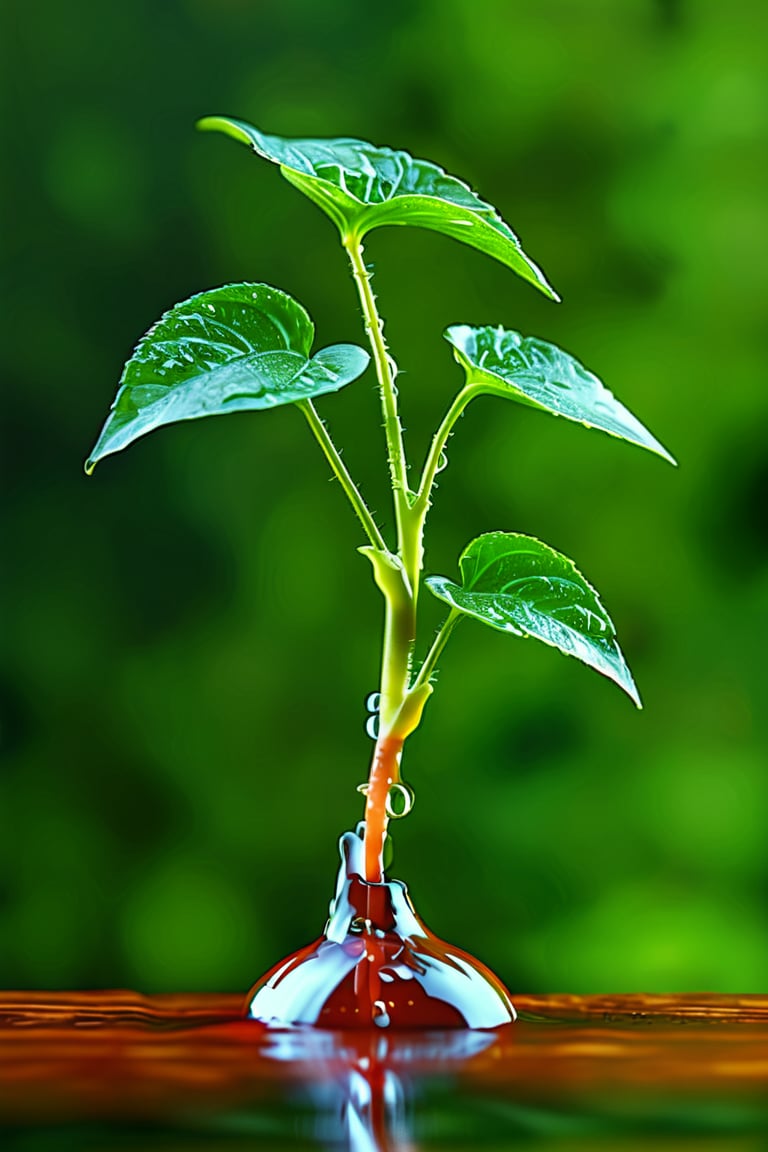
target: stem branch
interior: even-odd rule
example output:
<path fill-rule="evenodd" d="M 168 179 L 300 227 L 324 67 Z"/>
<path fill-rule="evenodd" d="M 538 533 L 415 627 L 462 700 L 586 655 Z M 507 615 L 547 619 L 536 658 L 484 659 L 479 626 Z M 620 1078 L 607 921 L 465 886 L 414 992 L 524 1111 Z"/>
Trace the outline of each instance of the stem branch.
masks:
<path fill-rule="evenodd" d="M 437 663 L 452 632 L 463 614 L 456 609 L 452 609 L 440 629 L 412 687 L 412 691 L 427 684 L 435 671 Z"/>
<path fill-rule="evenodd" d="M 338 479 L 373 547 L 386 553 L 387 546 L 359 490 L 352 479 L 322 420 L 319 416 L 311 400 L 299 401 L 298 406 L 304 414 L 334 473 Z"/>
<path fill-rule="evenodd" d="M 469 403 L 477 394 L 477 386 L 468 383 L 455 397 L 433 438 L 423 470 L 418 490 L 414 502 L 414 507 L 418 507 L 424 517 L 430 504 L 432 488 L 440 465 L 440 459 L 457 420 Z"/>

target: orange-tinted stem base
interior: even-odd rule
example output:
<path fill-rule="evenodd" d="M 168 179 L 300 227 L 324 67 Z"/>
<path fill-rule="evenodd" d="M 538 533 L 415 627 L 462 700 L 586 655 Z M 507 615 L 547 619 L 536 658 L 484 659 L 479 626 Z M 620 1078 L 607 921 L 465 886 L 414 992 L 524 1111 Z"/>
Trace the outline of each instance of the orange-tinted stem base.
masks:
<path fill-rule="evenodd" d="M 378 883 L 382 881 L 384 872 L 383 861 L 383 851 L 388 822 L 387 801 L 390 787 L 399 781 L 399 770 L 403 739 L 390 735 L 378 738 L 371 767 L 366 795 L 364 848 L 365 856 L 365 878 L 368 883 Z"/>

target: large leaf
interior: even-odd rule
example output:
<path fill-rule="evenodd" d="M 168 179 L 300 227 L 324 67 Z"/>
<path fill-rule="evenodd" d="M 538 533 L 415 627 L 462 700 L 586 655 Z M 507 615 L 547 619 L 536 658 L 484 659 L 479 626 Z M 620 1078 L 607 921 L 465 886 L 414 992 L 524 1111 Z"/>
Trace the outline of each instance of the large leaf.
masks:
<path fill-rule="evenodd" d="M 439 576 L 428 577 L 426 582 L 432 592 L 456 610 L 498 630 L 519 636 L 536 638 L 589 665 L 621 686 L 640 708 L 640 700 L 630 672 L 615 639 L 615 629 L 596 592 L 578 571 L 572 561 L 536 539 L 518 534 L 494 532 L 480 536 L 471 542 L 460 557 L 461 585 Z"/>
<path fill-rule="evenodd" d="M 242 410 L 257 410 L 300 401 L 338 390 L 361 375 L 370 360 L 367 352 L 352 344 L 335 345 L 310 355 L 315 326 L 302 306 L 287 294 L 268 285 L 241 283 L 202 292 L 173 307 L 148 331 L 125 366 L 114 405 L 85 468 L 90 473 L 97 462 L 161 425 Z"/>
<path fill-rule="evenodd" d="M 456 325 L 447 329 L 444 336 L 454 347 L 456 358 L 465 370 L 468 383 L 476 384 L 480 391 L 512 399 L 606 432 L 650 450 L 674 464 L 674 459 L 624 405 L 620 403 L 598 378 L 567 352 L 548 342 L 495 326 L 475 327 Z"/>
<path fill-rule="evenodd" d="M 200 129 L 221 131 L 251 146 L 259 155 L 279 165 L 285 178 L 326 211 L 343 233 L 361 238 L 374 228 L 384 225 L 414 225 L 446 234 L 501 261 L 553 299 L 559 299 L 539 268 L 525 254 L 517 237 L 492 206 L 478 197 L 466 184 L 430 161 L 415 159 L 406 152 L 376 146 L 357 139 L 290 139 L 264 134 L 246 122 L 226 117 L 208 117 L 199 122 Z"/>

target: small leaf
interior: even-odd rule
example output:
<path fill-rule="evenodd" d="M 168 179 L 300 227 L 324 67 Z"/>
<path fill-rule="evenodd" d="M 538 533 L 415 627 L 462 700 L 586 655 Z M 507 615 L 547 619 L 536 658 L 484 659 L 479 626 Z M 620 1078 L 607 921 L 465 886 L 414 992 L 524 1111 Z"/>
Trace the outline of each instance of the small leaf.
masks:
<path fill-rule="evenodd" d="M 615 629 L 597 594 L 569 559 L 536 539 L 518 534 L 493 532 L 480 536 L 471 542 L 460 557 L 461 585 L 439 576 L 428 577 L 426 582 L 433 594 L 456 610 L 498 630 L 524 637 L 534 637 L 589 665 L 621 686 L 640 708 L 640 700 L 633 679 L 615 639 Z"/>
<path fill-rule="evenodd" d="M 517 237 L 492 206 L 478 197 L 465 183 L 430 161 L 415 159 L 406 152 L 376 146 L 358 139 L 288 139 L 264 134 L 246 122 L 225 117 L 208 117 L 198 122 L 200 129 L 221 131 L 251 146 L 259 155 L 279 165 L 285 178 L 321 207 L 335 222 L 343 234 L 360 238 L 376 227 L 387 225 L 413 225 L 446 234 L 499 260 L 553 299 L 559 299 L 540 270 L 524 253 Z"/>
<path fill-rule="evenodd" d="M 465 370 L 468 383 L 475 384 L 479 391 L 515 400 L 603 431 L 652 451 L 674 464 L 675 460 L 625 406 L 620 403 L 598 378 L 567 352 L 548 342 L 499 327 L 456 325 L 447 329 L 444 336 L 453 347 L 456 358 Z"/>
<path fill-rule="evenodd" d="M 368 353 L 353 344 L 334 345 L 309 356 L 315 328 L 306 311 L 289 295 L 268 285 L 241 283 L 202 292 L 170 309 L 143 337 L 124 369 L 115 402 L 85 469 L 90 473 L 100 458 L 118 451 L 160 425 L 243 410 L 258 410 L 301 401 L 338 390 L 364 373 L 369 361 Z"/>

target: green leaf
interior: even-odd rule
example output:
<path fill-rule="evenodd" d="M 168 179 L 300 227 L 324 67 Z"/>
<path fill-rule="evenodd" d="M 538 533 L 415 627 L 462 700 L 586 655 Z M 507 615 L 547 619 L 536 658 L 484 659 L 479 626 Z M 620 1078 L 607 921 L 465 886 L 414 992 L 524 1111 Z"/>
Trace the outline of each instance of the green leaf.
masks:
<path fill-rule="evenodd" d="M 466 184 L 430 161 L 415 159 L 403 151 L 396 151 L 355 139 L 288 139 L 264 134 L 246 122 L 226 117 L 207 117 L 197 124 L 203 130 L 221 131 L 251 146 L 257 154 L 279 165 L 285 178 L 321 207 L 337 225 L 343 236 L 362 237 L 374 228 L 385 225 L 409 225 L 422 227 L 446 234 L 499 260 L 553 299 L 559 299 L 540 270 L 524 253 L 517 237 L 492 206 L 478 197 Z"/>
<path fill-rule="evenodd" d="M 315 326 L 302 306 L 286 293 L 267 285 L 240 283 L 199 293 L 171 309 L 145 334 L 124 369 L 115 402 L 85 469 L 90 473 L 98 461 L 161 425 L 236 411 L 264 409 L 308 399 L 338 390 L 362 375 L 369 361 L 368 353 L 353 344 L 335 345 L 310 355 Z"/>
<path fill-rule="evenodd" d="M 675 460 L 625 406 L 620 403 L 598 378 L 573 357 L 555 345 L 533 337 L 523 337 L 520 333 L 493 326 L 475 327 L 456 325 L 447 329 L 444 336 L 453 347 L 456 358 L 465 370 L 467 381 L 485 393 L 512 399 L 603 431 L 652 451 L 674 464 Z"/>
<path fill-rule="evenodd" d="M 575 657 L 614 681 L 641 707 L 640 700 L 630 672 L 615 639 L 615 629 L 596 592 L 578 571 L 572 561 L 536 539 L 518 534 L 494 532 L 480 536 L 471 542 L 460 557 L 461 585 L 440 576 L 428 577 L 426 582 L 433 594 L 456 610 L 498 630 L 519 636 L 536 638 L 568 655 Z"/>

